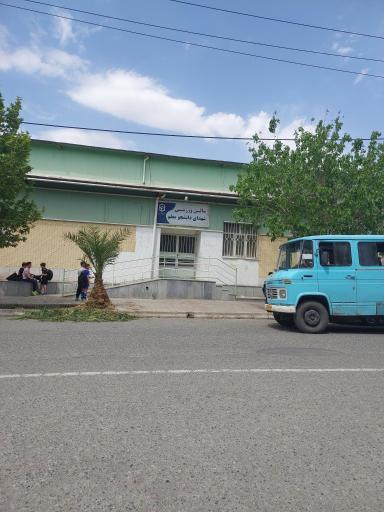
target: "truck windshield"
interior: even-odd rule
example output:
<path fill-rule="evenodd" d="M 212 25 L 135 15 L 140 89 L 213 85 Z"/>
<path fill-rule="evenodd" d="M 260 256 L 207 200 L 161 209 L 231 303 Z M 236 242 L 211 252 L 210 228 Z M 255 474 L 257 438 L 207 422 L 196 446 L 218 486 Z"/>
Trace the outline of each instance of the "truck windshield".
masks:
<path fill-rule="evenodd" d="M 313 268 L 313 242 L 310 240 L 298 240 L 300 241 L 290 242 L 281 246 L 277 266 L 277 270 L 284 270 L 300 268 Z"/>

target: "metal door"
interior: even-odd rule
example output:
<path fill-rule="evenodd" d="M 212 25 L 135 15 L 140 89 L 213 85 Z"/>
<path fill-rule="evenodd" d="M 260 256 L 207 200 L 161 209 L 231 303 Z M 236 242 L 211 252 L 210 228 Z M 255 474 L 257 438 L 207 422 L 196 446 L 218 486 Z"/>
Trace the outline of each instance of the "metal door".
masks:
<path fill-rule="evenodd" d="M 331 303 L 332 313 L 337 316 L 352 315 L 356 315 L 356 272 L 353 265 L 352 250 L 350 241 L 338 240 L 323 240 L 318 242 L 318 269 L 317 271 L 319 291 L 324 293 L 329 299 Z"/>
<path fill-rule="evenodd" d="M 375 315 L 384 316 L 384 238 L 375 240 L 362 240 L 357 243 L 357 251 L 359 262 L 356 273 L 357 295 L 357 301 L 358 315 L 367 316 L 371 316 Z"/>
<path fill-rule="evenodd" d="M 187 279 L 193 279 L 195 276 L 195 260 L 196 236 L 192 235 L 161 233 L 160 242 L 159 277 L 175 277 Z"/>

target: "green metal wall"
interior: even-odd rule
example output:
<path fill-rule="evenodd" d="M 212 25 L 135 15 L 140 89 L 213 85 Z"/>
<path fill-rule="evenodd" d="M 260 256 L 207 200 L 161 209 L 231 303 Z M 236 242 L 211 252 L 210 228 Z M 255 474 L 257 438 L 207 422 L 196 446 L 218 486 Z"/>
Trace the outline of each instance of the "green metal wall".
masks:
<path fill-rule="evenodd" d="M 154 216 L 155 199 L 151 198 L 91 193 L 35 188 L 33 192 L 33 198 L 43 211 L 43 218 L 50 219 L 122 224 L 143 225 L 152 225 Z M 224 221 L 233 221 L 233 206 L 225 205 L 210 204 L 210 225 L 208 229 L 222 231 Z"/>
<path fill-rule="evenodd" d="M 36 175 L 51 176 L 136 185 L 143 185 L 143 167 L 145 154 L 116 150 L 93 148 L 64 144 L 33 141 L 30 161 L 33 169 L 32 173 Z M 238 175 L 241 171 L 243 165 L 217 162 L 159 155 L 153 155 L 147 160 L 145 186 L 166 188 L 166 187 L 190 190 L 228 192 L 230 185 L 236 183 Z"/>
<path fill-rule="evenodd" d="M 233 212 L 234 207 L 227 205 L 219 205 L 213 204 L 209 205 L 210 221 L 210 225 L 209 229 L 212 230 L 223 231 L 223 225 L 224 221 L 234 221 Z"/>
<path fill-rule="evenodd" d="M 125 224 L 140 224 L 149 225 L 153 223 L 154 207 L 154 200 L 150 198 L 140 198 L 115 195 L 99 194 L 80 192 L 43 189 L 34 189 L 33 196 L 38 205 L 43 208 L 43 217 L 47 219 L 53 219 L 98 222 Z"/>

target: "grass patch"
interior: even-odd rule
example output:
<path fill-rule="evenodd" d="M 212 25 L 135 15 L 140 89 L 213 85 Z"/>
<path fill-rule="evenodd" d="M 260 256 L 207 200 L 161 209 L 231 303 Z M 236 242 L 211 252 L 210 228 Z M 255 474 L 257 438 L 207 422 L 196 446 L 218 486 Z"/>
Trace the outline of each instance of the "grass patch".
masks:
<path fill-rule="evenodd" d="M 43 321 L 58 322 L 70 321 L 75 322 L 101 322 L 124 321 L 134 320 L 136 318 L 128 313 L 113 311 L 115 310 L 108 310 L 92 309 L 79 306 L 80 307 L 60 308 L 43 308 L 36 310 L 25 310 L 22 315 L 18 316 L 16 319 L 21 320 L 26 319 L 30 319 Z"/>

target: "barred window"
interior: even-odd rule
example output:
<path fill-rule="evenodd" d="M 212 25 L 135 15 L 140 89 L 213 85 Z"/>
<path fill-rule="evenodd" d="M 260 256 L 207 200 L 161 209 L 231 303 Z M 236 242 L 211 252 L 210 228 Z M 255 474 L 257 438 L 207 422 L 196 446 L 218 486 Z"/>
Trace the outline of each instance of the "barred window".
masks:
<path fill-rule="evenodd" d="M 257 229 L 252 224 L 242 223 L 224 222 L 223 237 L 223 256 L 242 258 L 256 258 L 257 246 Z"/>

